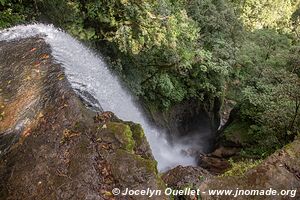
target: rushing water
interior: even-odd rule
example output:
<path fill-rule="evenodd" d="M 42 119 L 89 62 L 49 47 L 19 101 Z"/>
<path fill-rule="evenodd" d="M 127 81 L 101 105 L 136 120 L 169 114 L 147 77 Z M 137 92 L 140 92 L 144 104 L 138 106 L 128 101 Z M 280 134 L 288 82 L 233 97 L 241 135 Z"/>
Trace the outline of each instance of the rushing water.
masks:
<path fill-rule="evenodd" d="M 65 72 L 69 81 L 74 89 L 91 94 L 100 104 L 104 111 L 112 111 L 119 117 L 124 120 L 129 120 L 141 124 L 144 128 L 147 139 L 148 140 L 155 158 L 158 162 L 158 167 L 160 171 L 178 165 L 193 165 L 195 161 L 192 157 L 183 155 L 182 151 L 188 147 L 178 144 L 176 144 L 171 146 L 164 137 L 164 131 L 156 128 L 150 125 L 142 112 L 130 94 L 123 88 L 118 80 L 118 78 L 112 75 L 101 57 L 93 52 L 71 36 L 61 30 L 57 29 L 50 25 L 38 24 L 34 24 L 32 25 L 23 25 L 14 27 L 6 30 L 0 31 L 0 40 L 11 40 L 36 36 L 38 35 L 43 38 L 51 47 L 53 55 L 57 63 L 60 63 L 65 68 Z M 93 106 L 100 106 L 96 104 Z"/>

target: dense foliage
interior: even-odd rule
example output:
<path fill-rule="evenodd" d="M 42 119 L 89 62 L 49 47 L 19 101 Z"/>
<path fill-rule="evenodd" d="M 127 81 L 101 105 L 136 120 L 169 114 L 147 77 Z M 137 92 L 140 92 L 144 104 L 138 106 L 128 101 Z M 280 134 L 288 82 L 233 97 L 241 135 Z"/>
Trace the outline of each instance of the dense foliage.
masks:
<path fill-rule="evenodd" d="M 240 1 L 242 0 L 235 0 L 241 12 L 241 18 L 246 26 L 251 29 L 264 28 L 268 28 L 277 29 L 283 31 L 289 31 L 291 27 L 291 19 L 292 15 L 298 7 L 300 2 L 299 0 L 246 0 Z"/>
<path fill-rule="evenodd" d="M 102 53 L 109 57 L 114 71 L 121 76 L 133 93 L 140 98 L 151 108 L 167 109 L 178 103 L 192 99 L 212 106 L 213 100 L 226 98 L 236 101 L 240 111 L 240 120 L 249 126 L 247 134 L 255 141 L 262 141 L 251 144 L 246 148 L 255 150 L 247 153 L 264 155 L 282 146 L 293 139 L 300 131 L 300 118 L 299 114 L 300 100 L 300 45 L 299 41 L 300 27 L 300 15 L 299 0 L 234 0 L 230 1 L 222 0 L 161 0 L 157 1 L 151 0 L 140 1 L 136 0 L 30 0 L 26 1 L 18 0 L 0 0 L 0 27 L 3 28 L 30 21 L 39 21 L 52 23 L 65 29 L 70 33 L 82 40 L 90 42 L 101 49 Z"/>
<path fill-rule="evenodd" d="M 35 4 L 32 2 L 24 2 L 21 0 L 0 0 L 0 26 L 1 28 L 5 28 L 14 25 L 25 22 L 28 20 L 33 20 L 36 15 Z"/>
<path fill-rule="evenodd" d="M 251 134 L 252 139 L 258 141 L 262 141 L 262 144 L 258 142 L 255 144 L 266 150 L 260 151 L 261 155 L 267 150 L 275 150 L 293 139 L 300 131 L 299 111 L 300 89 L 299 74 L 296 73 L 299 67 L 291 58 L 295 56 L 293 51 L 296 47 L 291 38 L 286 35 L 279 34 L 273 30 L 256 30 L 249 35 L 247 40 L 242 45 L 237 57 L 237 64 L 240 69 L 236 71 L 236 89 L 240 95 L 237 100 L 240 104 L 241 110 L 241 114 L 244 120 L 251 122 L 249 134 Z"/>

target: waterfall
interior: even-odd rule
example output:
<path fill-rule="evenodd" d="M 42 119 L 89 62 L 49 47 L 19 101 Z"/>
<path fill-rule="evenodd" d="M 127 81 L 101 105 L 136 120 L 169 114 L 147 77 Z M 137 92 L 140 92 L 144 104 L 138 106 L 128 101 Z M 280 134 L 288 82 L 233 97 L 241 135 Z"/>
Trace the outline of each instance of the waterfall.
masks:
<path fill-rule="evenodd" d="M 195 159 L 185 155 L 181 151 L 189 147 L 180 144 L 170 145 L 165 138 L 164 130 L 161 130 L 151 125 L 150 124 L 131 95 L 124 89 L 118 80 L 109 70 L 106 64 L 101 57 L 72 37 L 63 31 L 55 28 L 51 25 L 37 24 L 23 25 L 0 31 L 0 40 L 12 40 L 37 36 L 43 38 L 51 47 L 53 56 L 56 62 L 63 66 L 68 80 L 76 91 L 83 91 L 78 94 L 88 93 L 99 102 L 103 110 L 107 111 L 111 111 L 116 114 L 119 118 L 141 124 L 144 130 L 154 156 L 158 163 L 158 168 L 162 171 L 178 165 L 194 165 Z M 93 106 L 100 107 L 95 102 Z M 84 95 L 82 98 L 86 98 Z"/>

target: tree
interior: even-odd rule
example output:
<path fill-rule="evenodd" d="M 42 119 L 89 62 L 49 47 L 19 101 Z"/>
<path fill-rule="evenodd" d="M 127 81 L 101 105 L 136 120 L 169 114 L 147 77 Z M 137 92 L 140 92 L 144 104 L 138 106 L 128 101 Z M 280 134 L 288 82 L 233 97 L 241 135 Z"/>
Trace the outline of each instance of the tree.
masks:
<path fill-rule="evenodd" d="M 260 29 L 248 34 L 237 55 L 237 68 L 234 68 L 236 74 L 237 84 L 230 85 L 235 87 L 238 92 L 235 100 L 237 101 L 240 109 L 240 116 L 243 122 L 249 125 L 248 138 L 252 138 L 251 142 L 256 141 L 248 148 L 249 152 L 263 154 L 268 154 L 281 147 L 287 143 L 293 140 L 300 130 L 300 117 L 299 113 L 300 99 L 300 80 L 295 69 L 291 64 L 292 49 L 296 47 L 289 35 L 280 34 L 274 30 L 264 29 Z"/>
<path fill-rule="evenodd" d="M 25 21 L 34 19 L 37 15 L 34 2 L 30 1 L 26 2 L 24 2 L 21 0 L 0 0 L 0 28 L 6 28 L 20 23 L 24 23 Z"/>
<path fill-rule="evenodd" d="M 290 19 L 294 11 L 298 8 L 300 1 L 298 0 L 234 0 L 241 13 L 241 18 L 246 26 L 252 30 L 256 29 L 267 28 L 279 29 L 288 32 L 291 30 L 291 26 Z"/>

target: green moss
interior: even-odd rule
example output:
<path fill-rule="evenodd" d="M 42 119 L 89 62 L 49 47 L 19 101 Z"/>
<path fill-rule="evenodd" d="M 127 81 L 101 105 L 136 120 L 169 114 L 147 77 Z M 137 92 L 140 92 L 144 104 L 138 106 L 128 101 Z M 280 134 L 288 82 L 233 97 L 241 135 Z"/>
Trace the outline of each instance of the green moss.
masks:
<path fill-rule="evenodd" d="M 227 171 L 223 174 L 221 175 L 222 177 L 227 176 L 242 176 L 249 170 L 255 167 L 261 163 L 261 160 L 251 160 L 253 159 L 246 160 L 235 162 L 231 159 L 229 161 L 232 167 Z"/>
<path fill-rule="evenodd" d="M 156 174 L 158 173 L 157 166 L 157 162 L 155 160 L 145 159 L 138 155 L 136 157 L 137 162 L 138 160 L 139 165 L 145 166 L 144 167 L 148 170 L 146 171 L 153 172 Z"/>
<path fill-rule="evenodd" d="M 205 176 L 200 176 L 197 178 L 201 181 L 204 181 L 205 180 Z"/>
<path fill-rule="evenodd" d="M 136 146 L 138 146 L 142 145 L 143 141 L 144 143 L 145 137 L 144 131 L 141 125 L 139 124 L 132 124 L 131 127 L 132 134 L 134 141 L 135 139 Z"/>
<path fill-rule="evenodd" d="M 300 157 L 300 141 L 296 139 L 295 141 L 286 145 L 284 149 L 285 149 L 285 150 L 289 155 L 290 156 L 292 157 L 290 158 L 299 159 Z"/>
<path fill-rule="evenodd" d="M 135 146 L 135 141 L 134 141 L 132 132 L 129 126 L 125 124 L 121 123 L 113 122 L 109 122 L 107 125 L 107 129 L 114 134 L 114 135 L 118 141 L 122 144 L 121 148 L 130 152 L 132 152 Z"/>
<path fill-rule="evenodd" d="M 165 188 L 165 184 L 162 180 L 158 173 L 157 167 L 157 163 L 155 160 L 151 159 L 146 159 L 142 157 L 139 155 L 134 154 L 127 151 L 126 150 L 118 149 L 115 154 L 115 155 L 111 157 L 113 165 L 113 173 L 116 177 L 120 177 L 121 179 L 125 180 L 128 178 L 132 178 L 132 175 L 137 172 L 135 170 L 139 169 L 143 169 L 145 170 L 143 173 L 156 175 L 155 176 L 156 178 L 156 182 L 161 188 Z M 123 168 L 119 168 L 117 167 L 121 161 L 122 165 L 127 166 L 129 171 L 125 171 L 128 173 L 125 173 L 119 170 L 125 169 Z"/>
<path fill-rule="evenodd" d="M 118 149 L 116 153 L 116 161 L 120 160 L 120 158 L 124 157 L 133 159 L 132 163 L 135 162 L 138 167 L 144 167 L 147 171 L 148 172 L 154 172 L 156 174 L 158 173 L 157 168 L 157 162 L 154 160 L 147 159 L 143 158 L 139 155 L 132 154 L 123 150 Z"/>

